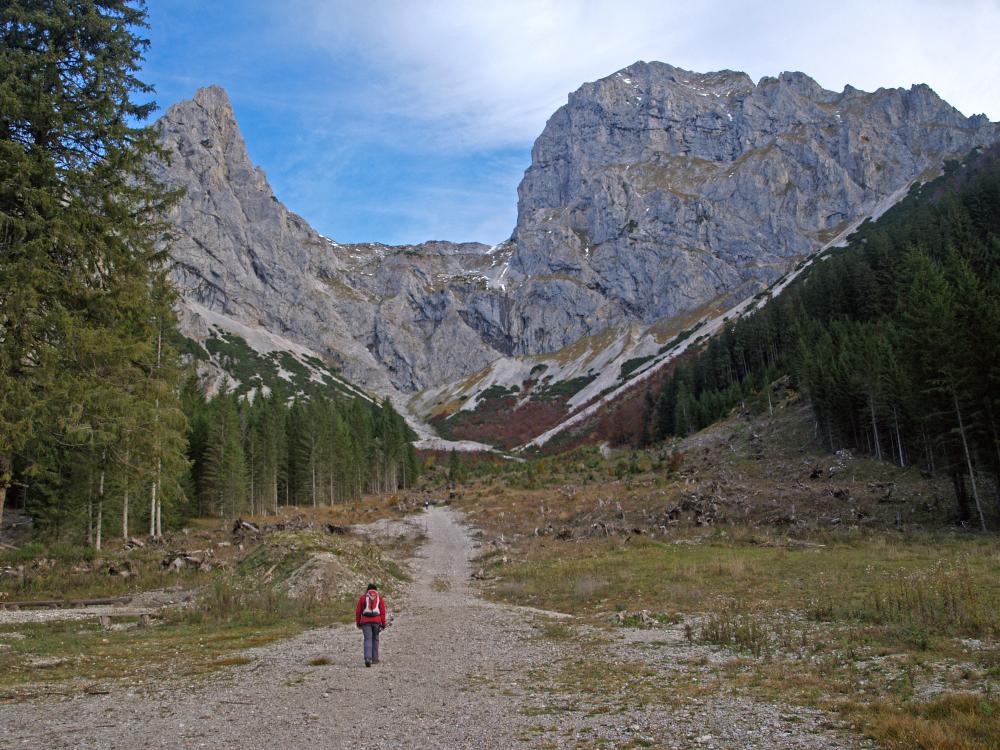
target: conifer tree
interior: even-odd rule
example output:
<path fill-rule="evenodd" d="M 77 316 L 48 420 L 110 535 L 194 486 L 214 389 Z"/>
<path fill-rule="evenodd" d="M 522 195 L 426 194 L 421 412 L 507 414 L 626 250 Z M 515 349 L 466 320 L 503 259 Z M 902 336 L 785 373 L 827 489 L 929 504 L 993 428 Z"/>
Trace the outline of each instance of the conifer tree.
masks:
<path fill-rule="evenodd" d="M 151 324 L 161 309 L 154 292 L 163 282 L 164 250 L 156 244 L 163 230 L 160 218 L 172 197 L 153 181 L 145 165 L 157 149 L 151 130 L 134 126 L 153 111 L 155 104 L 134 101 L 152 91 L 135 76 L 148 43 L 136 33 L 145 27 L 145 7 L 139 0 L 13 0 L 0 6 L 0 231 L 0 395 L 0 517 L 16 465 L 39 480 L 52 505 L 72 503 L 74 492 L 68 481 L 82 460 L 106 479 L 118 454 L 114 449 L 133 433 L 133 411 L 147 403 L 151 393 L 128 385 L 143 379 L 143 355 L 151 345 Z M 162 429 L 176 430 L 180 420 L 169 419 Z M 168 313 L 159 330 L 173 325 Z"/>
<path fill-rule="evenodd" d="M 215 397 L 211 403 L 211 407 L 206 454 L 204 460 L 202 479 L 206 501 L 205 505 L 221 517 L 227 514 L 236 515 L 243 507 L 245 487 L 245 460 L 239 432 L 239 412 L 235 395 L 223 392 Z"/>

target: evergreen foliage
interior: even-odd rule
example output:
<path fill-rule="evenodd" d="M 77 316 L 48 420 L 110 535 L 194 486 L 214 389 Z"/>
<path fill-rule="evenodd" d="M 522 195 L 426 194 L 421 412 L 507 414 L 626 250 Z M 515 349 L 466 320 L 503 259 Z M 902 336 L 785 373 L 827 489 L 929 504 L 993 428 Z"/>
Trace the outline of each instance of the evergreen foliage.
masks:
<path fill-rule="evenodd" d="M 175 295 L 168 281 L 165 212 L 177 196 L 164 191 L 147 170 L 152 158 L 166 159 L 150 129 L 135 126 L 149 116 L 156 105 L 134 101 L 152 90 L 135 77 L 148 42 L 139 35 L 147 18 L 142 0 L 14 0 L 0 4 L 0 521 L 9 488 L 46 536 L 91 542 L 98 549 L 109 534 L 126 537 L 141 529 L 159 537 L 164 527 L 195 513 L 234 514 L 272 510 L 282 503 L 318 504 L 359 497 L 365 491 L 389 491 L 412 482 L 418 472 L 410 430 L 388 401 L 379 406 L 357 398 L 320 362 L 310 362 L 321 378 L 287 352 L 259 355 L 238 337 L 213 335 L 206 349 L 180 337 L 172 311 Z M 207 402 L 181 351 L 190 358 L 213 355 L 247 370 L 246 386 Z M 282 371 L 291 371 L 300 386 L 294 399 L 280 393 Z M 274 395 L 251 397 L 270 388 Z"/>
<path fill-rule="evenodd" d="M 828 449 L 851 448 L 903 466 L 918 464 L 927 472 L 946 471 L 954 483 L 960 519 L 986 528 L 982 476 L 991 477 L 994 490 L 1000 486 L 1000 431 L 997 426 L 1000 377 L 1000 148 L 969 156 L 964 164 L 950 163 L 943 177 L 918 188 L 876 222 L 866 222 L 844 250 L 829 253 L 779 295 L 751 315 L 734 322 L 699 351 L 681 359 L 645 413 L 643 432 L 649 440 L 689 434 L 727 415 L 736 405 L 766 400 L 775 380 L 784 374 L 811 399 L 819 437 Z"/>
<path fill-rule="evenodd" d="M 144 4 L 133 0 L 15 0 L 0 5 L 0 279 L 0 514 L 9 487 L 29 488 L 37 522 L 56 529 L 85 518 L 89 537 L 99 546 L 111 501 L 126 524 L 128 498 L 144 488 L 160 498 L 150 504 L 156 518 L 182 501 L 184 422 L 177 397 L 178 361 L 163 335 L 172 329 L 171 293 L 165 279 L 161 216 L 172 198 L 153 181 L 145 166 L 157 149 L 151 130 L 135 127 L 156 105 L 133 101 L 152 90 L 135 77 L 148 42 L 136 34 L 146 25 Z"/>
<path fill-rule="evenodd" d="M 318 506 L 358 499 L 366 492 L 385 493 L 411 485 L 418 476 L 418 467 L 412 441 L 413 435 L 402 417 L 387 399 L 380 406 L 363 399 L 330 399 L 320 395 L 290 400 L 282 391 L 248 400 L 228 391 L 207 400 L 193 382 L 184 401 L 191 425 L 189 439 L 192 468 L 191 491 L 197 514 L 227 516 L 276 512 L 279 506 L 292 505 Z"/>

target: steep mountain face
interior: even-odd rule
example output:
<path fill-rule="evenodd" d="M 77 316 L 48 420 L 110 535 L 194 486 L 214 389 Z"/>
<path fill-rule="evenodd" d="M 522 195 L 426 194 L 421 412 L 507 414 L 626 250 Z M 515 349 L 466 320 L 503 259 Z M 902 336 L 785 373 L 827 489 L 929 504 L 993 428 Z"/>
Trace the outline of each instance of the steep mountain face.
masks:
<path fill-rule="evenodd" d="M 531 164 L 519 188 L 519 209 L 510 279 L 516 293 L 509 334 L 517 353 L 549 352 L 609 326 L 635 321 L 646 323 L 674 316 L 724 295 L 746 296 L 746 289 L 776 280 L 802 256 L 813 252 L 900 187 L 938 168 L 945 156 L 961 154 L 997 138 L 997 126 L 982 116 L 966 119 L 925 85 L 866 93 L 849 87 L 840 93 L 828 91 L 800 72 L 754 82 L 745 74 L 729 71 L 699 74 L 659 63 L 638 63 L 606 78 L 580 87 L 552 117 L 534 146 Z"/>
<path fill-rule="evenodd" d="M 350 379 L 380 393 L 413 389 L 486 366 L 497 354 L 463 319 L 463 298 L 486 287 L 499 272 L 511 250 L 470 243 L 430 242 L 410 247 L 390 247 L 376 244 L 342 245 L 324 237 L 279 202 L 262 171 L 251 164 L 226 93 L 217 86 L 200 90 L 193 99 L 171 107 L 158 124 L 171 162 L 155 166 L 160 180 L 186 193 L 169 217 L 175 229 L 172 247 L 175 280 L 188 307 L 181 321 L 196 336 L 199 306 L 303 344 L 328 358 Z"/>
<path fill-rule="evenodd" d="M 868 93 L 849 88 L 839 93 L 824 90 L 805 75 L 790 72 L 755 84 L 743 73 L 696 74 L 658 63 L 638 63 L 607 78 L 583 85 L 551 119 L 533 148 L 531 164 L 519 189 L 519 218 L 511 240 L 496 247 L 435 241 L 416 246 L 343 245 L 321 236 L 277 201 L 263 172 L 251 164 L 225 92 L 214 86 L 171 108 L 158 124 L 172 161 L 157 168 L 164 183 L 187 190 L 173 214 L 175 278 L 187 303 L 189 323 L 205 309 L 309 347 L 351 380 L 379 393 L 400 395 L 436 386 L 434 398 L 421 401 L 426 408 L 439 407 L 462 381 L 500 359 L 551 352 L 611 329 L 622 333 L 604 337 L 620 346 L 625 334 L 643 343 L 619 355 L 627 359 L 657 351 L 658 342 L 627 331 L 671 329 L 694 310 L 726 307 L 753 295 L 915 180 L 936 172 L 943 160 L 997 139 L 998 129 L 984 117 L 965 118 L 925 86 Z"/>

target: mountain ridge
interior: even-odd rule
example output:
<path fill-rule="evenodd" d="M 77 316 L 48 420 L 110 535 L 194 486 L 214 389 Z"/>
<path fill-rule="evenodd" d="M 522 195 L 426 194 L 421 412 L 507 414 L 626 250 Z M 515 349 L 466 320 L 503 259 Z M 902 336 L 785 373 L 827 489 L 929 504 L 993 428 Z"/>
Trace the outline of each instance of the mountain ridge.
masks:
<path fill-rule="evenodd" d="M 997 138 L 997 126 L 981 115 L 966 119 L 924 85 L 866 93 L 848 86 L 840 93 L 826 91 L 804 73 L 786 73 L 757 83 L 735 71 L 697 74 L 661 63 L 638 63 L 579 88 L 550 119 L 532 150 L 532 161 L 520 186 L 518 220 L 510 239 L 496 246 L 438 241 L 396 247 L 373 243 L 342 244 L 321 235 L 277 200 L 262 169 L 251 164 L 227 95 L 219 86 L 201 89 L 192 100 L 172 106 L 157 124 L 172 162 L 155 166 L 160 180 L 187 193 L 169 217 L 175 228 L 173 277 L 185 300 L 309 347 L 350 380 L 401 405 L 428 388 L 445 391 L 501 359 L 556 352 L 587 337 L 637 326 L 651 331 L 710 303 L 728 307 L 768 286 L 912 180 L 935 173 L 945 159 Z M 441 406 L 424 397 L 412 400 L 422 416 Z"/>

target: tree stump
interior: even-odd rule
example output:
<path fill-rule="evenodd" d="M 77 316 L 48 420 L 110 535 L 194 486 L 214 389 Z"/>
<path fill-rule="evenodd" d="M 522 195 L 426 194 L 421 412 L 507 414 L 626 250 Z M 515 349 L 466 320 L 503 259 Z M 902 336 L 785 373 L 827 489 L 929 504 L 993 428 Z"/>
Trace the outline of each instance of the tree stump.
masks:
<path fill-rule="evenodd" d="M 150 616 L 148 613 L 144 613 L 139 616 L 138 625 L 140 627 L 148 627 L 150 624 Z"/>
<path fill-rule="evenodd" d="M 101 627 L 105 630 L 111 630 L 111 617 L 108 615 L 100 615 L 99 620 Z"/>

